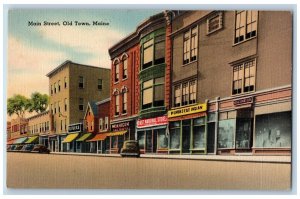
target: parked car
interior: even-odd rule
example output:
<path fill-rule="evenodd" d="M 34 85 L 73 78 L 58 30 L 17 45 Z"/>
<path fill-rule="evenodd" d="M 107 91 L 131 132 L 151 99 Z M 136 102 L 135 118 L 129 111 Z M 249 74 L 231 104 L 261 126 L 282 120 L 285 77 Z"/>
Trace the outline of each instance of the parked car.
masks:
<path fill-rule="evenodd" d="M 7 149 L 5 150 L 10 151 L 12 146 L 13 145 L 7 145 Z"/>
<path fill-rule="evenodd" d="M 17 145 L 14 150 L 15 151 L 20 151 L 23 147 L 25 145 Z"/>
<path fill-rule="evenodd" d="M 36 145 L 35 145 L 31 152 L 42 153 L 44 153 L 49 154 L 50 152 L 50 150 L 44 145 L 38 144 Z"/>
<path fill-rule="evenodd" d="M 25 152 L 29 152 L 33 150 L 34 146 L 33 144 L 26 144 L 28 145 L 24 145 L 22 149 L 19 151 Z"/>
<path fill-rule="evenodd" d="M 14 151 L 14 150 L 16 147 L 16 145 L 11 145 L 9 152 L 10 151 Z"/>
<path fill-rule="evenodd" d="M 140 157 L 140 150 L 139 146 L 138 141 L 132 140 L 126 140 L 128 141 L 124 141 L 123 146 L 121 150 L 120 155 L 123 157 L 127 156 L 131 156 Z"/>

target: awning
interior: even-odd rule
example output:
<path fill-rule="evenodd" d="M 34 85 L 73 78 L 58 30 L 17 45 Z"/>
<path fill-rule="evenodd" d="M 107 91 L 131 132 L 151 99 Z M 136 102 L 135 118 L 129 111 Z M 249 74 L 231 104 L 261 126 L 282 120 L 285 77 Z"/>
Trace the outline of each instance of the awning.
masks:
<path fill-rule="evenodd" d="M 62 143 L 69 143 L 73 141 L 75 139 L 76 139 L 79 134 L 80 133 L 72 133 L 74 134 L 69 134 L 64 140 Z"/>
<path fill-rule="evenodd" d="M 93 133 L 88 133 L 84 134 L 78 139 L 75 141 L 84 141 L 89 138 L 92 134 Z"/>
<path fill-rule="evenodd" d="M 39 136 L 34 136 L 30 138 L 24 143 L 28 144 L 32 143 L 36 141 L 37 141 L 38 137 Z"/>
<path fill-rule="evenodd" d="M 27 137 L 21 137 L 23 138 L 19 138 L 16 140 L 15 141 L 13 144 L 20 144 L 24 143 L 27 139 Z"/>
<path fill-rule="evenodd" d="M 127 131 L 126 129 L 125 131 L 113 132 L 107 133 L 108 138 L 110 136 L 116 136 L 125 134 Z"/>
<path fill-rule="evenodd" d="M 103 134 L 98 134 L 93 138 L 89 140 L 86 141 L 88 142 L 97 141 L 101 141 L 105 139 L 107 136 L 107 134 L 105 133 L 101 133 Z"/>
<path fill-rule="evenodd" d="M 7 141 L 7 145 L 10 145 L 14 143 L 16 139 L 11 139 Z"/>

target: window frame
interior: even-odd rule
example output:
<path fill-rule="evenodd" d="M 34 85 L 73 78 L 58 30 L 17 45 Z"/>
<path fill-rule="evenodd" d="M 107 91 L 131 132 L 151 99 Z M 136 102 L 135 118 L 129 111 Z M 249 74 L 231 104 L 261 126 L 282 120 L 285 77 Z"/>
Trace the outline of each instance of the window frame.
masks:
<path fill-rule="evenodd" d="M 207 35 L 209 35 L 217 31 L 222 29 L 223 27 L 223 12 L 218 12 L 218 13 L 213 15 L 207 19 Z M 211 20 L 216 19 L 214 18 L 219 18 L 218 28 L 217 26 L 217 28 L 210 31 L 210 28 L 209 30 L 210 26 L 209 27 Z"/>
<path fill-rule="evenodd" d="M 185 106 L 192 105 L 197 103 L 197 79 L 189 79 L 191 80 L 184 81 L 180 83 L 174 85 L 174 91 L 172 96 L 173 102 L 173 107 L 180 107 Z M 187 94 L 184 95 L 187 96 L 187 104 L 183 104 L 183 85 L 186 84 L 187 84 L 187 88 L 188 90 Z M 179 105 L 176 104 L 176 87 L 179 87 L 179 94 L 178 99 L 179 97 L 180 101 Z M 192 93 L 191 90 L 191 83 L 194 82 L 195 82 L 195 93 Z M 195 96 L 194 102 L 191 102 L 191 95 L 194 94 Z"/>
<path fill-rule="evenodd" d="M 116 117 L 120 115 L 120 104 L 119 100 L 120 102 L 119 95 L 120 94 L 116 95 L 115 96 L 115 115 L 114 113 L 115 117 Z"/>
<path fill-rule="evenodd" d="M 199 26 L 197 25 L 190 28 L 182 34 L 183 40 L 183 54 L 182 65 L 187 65 L 198 60 L 199 36 Z M 192 43 L 194 37 L 195 41 L 195 47 L 192 49 Z M 195 56 L 192 57 L 192 50 L 196 52 L 195 53 Z M 196 29 L 196 33 L 193 34 L 192 32 L 195 28 Z M 190 50 L 185 50 L 185 49 L 189 49 Z M 184 47 L 187 46 L 186 48 Z M 187 34 L 187 38 L 186 36 Z M 193 61 L 192 59 L 193 57 Z M 187 48 L 188 47 L 190 48 Z M 185 56 L 186 55 L 188 56 Z"/>
<path fill-rule="evenodd" d="M 79 110 L 80 111 L 84 111 L 84 98 L 79 98 L 79 108 L 78 106 Z M 82 106 L 82 110 L 80 107 Z M 81 103 L 82 100 L 82 104 Z"/>
<path fill-rule="evenodd" d="M 103 82 L 103 80 L 102 79 L 98 79 L 98 86 L 97 85 L 98 90 L 102 90 Z M 99 84 L 99 82 L 100 82 L 102 83 Z M 100 80 L 100 81 L 99 81 L 99 80 Z"/>
<path fill-rule="evenodd" d="M 123 70 L 122 79 L 124 80 L 128 78 L 128 57 L 125 56 L 122 61 L 123 65 Z"/>
<path fill-rule="evenodd" d="M 154 103 L 155 105 L 155 88 L 159 86 L 164 86 L 165 84 L 165 80 L 163 75 L 162 77 L 158 77 L 144 81 L 141 84 L 141 96 L 142 94 L 141 101 L 141 110 L 143 110 L 156 107 L 161 107 L 165 105 L 159 106 L 155 106 Z M 144 91 L 149 89 L 152 89 L 152 98 L 151 105 L 149 108 L 148 106 L 144 107 L 143 101 L 144 97 Z M 150 86 L 148 86 L 144 88 L 144 85 L 143 84 L 148 81 L 149 81 L 152 80 L 152 85 Z M 163 78 L 163 83 L 156 83 L 155 80 L 161 78 Z M 165 98 L 164 96 L 163 103 L 165 104 Z M 149 102 L 148 104 L 150 104 Z M 165 96 L 165 93 L 164 94 Z"/>
<path fill-rule="evenodd" d="M 127 96 L 128 98 L 127 92 L 123 92 L 122 95 L 122 114 L 127 114 L 128 106 L 128 101 Z M 125 108 L 126 106 L 126 110 Z"/>
<path fill-rule="evenodd" d="M 84 87 L 84 77 L 83 76 L 79 76 L 78 83 L 78 88 L 83 89 L 84 89 L 85 85 Z M 82 78 L 82 83 L 81 81 Z"/>

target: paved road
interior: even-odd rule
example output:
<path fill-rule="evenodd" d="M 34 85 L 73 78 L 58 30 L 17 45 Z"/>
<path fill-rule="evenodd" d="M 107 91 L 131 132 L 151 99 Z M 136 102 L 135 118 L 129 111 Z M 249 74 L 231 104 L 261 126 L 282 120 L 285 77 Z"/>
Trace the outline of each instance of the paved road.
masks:
<path fill-rule="evenodd" d="M 289 190 L 291 186 L 291 167 L 290 163 L 247 162 L 239 162 L 219 160 L 197 160 L 175 159 L 136 158 L 107 157 L 46 154 L 16 153 L 10 152 L 7 155 L 7 187 L 12 188 L 66 188 L 129 189 L 225 189 L 260 190 Z"/>

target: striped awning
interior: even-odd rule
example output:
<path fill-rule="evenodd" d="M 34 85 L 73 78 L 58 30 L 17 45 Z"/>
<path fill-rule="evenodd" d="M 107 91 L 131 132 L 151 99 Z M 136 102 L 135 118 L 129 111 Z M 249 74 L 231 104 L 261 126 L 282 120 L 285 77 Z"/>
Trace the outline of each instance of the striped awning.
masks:
<path fill-rule="evenodd" d="M 74 134 L 69 134 L 64 140 L 62 143 L 69 143 L 76 139 L 79 134 L 80 133 L 72 133 Z"/>
<path fill-rule="evenodd" d="M 103 134 L 98 134 L 93 138 L 89 140 L 87 140 L 87 142 L 100 141 L 104 140 L 107 136 L 106 133 L 101 133 Z"/>
<path fill-rule="evenodd" d="M 108 137 L 113 136 L 117 136 L 125 134 L 127 131 L 126 129 L 125 131 L 111 132 L 106 134 Z"/>
<path fill-rule="evenodd" d="M 20 144 L 24 143 L 27 139 L 27 137 L 21 137 L 23 138 L 19 138 L 16 140 L 15 141 L 13 144 Z"/>
<path fill-rule="evenodd" d="M 80 137 L 80 138 L 75 141 L 79 141 L 78 142 L 80 141 L 84 141 L 89 138 L 92 134 L 93 133 L 86 133 L 84 134 Z"/>
<path fill-rule="evenodd" d="M 36 142 L 38 140 L 38 136 L 32 136 L 34 137 L 31 137 L 24 143 L 28 144 Z"/>

